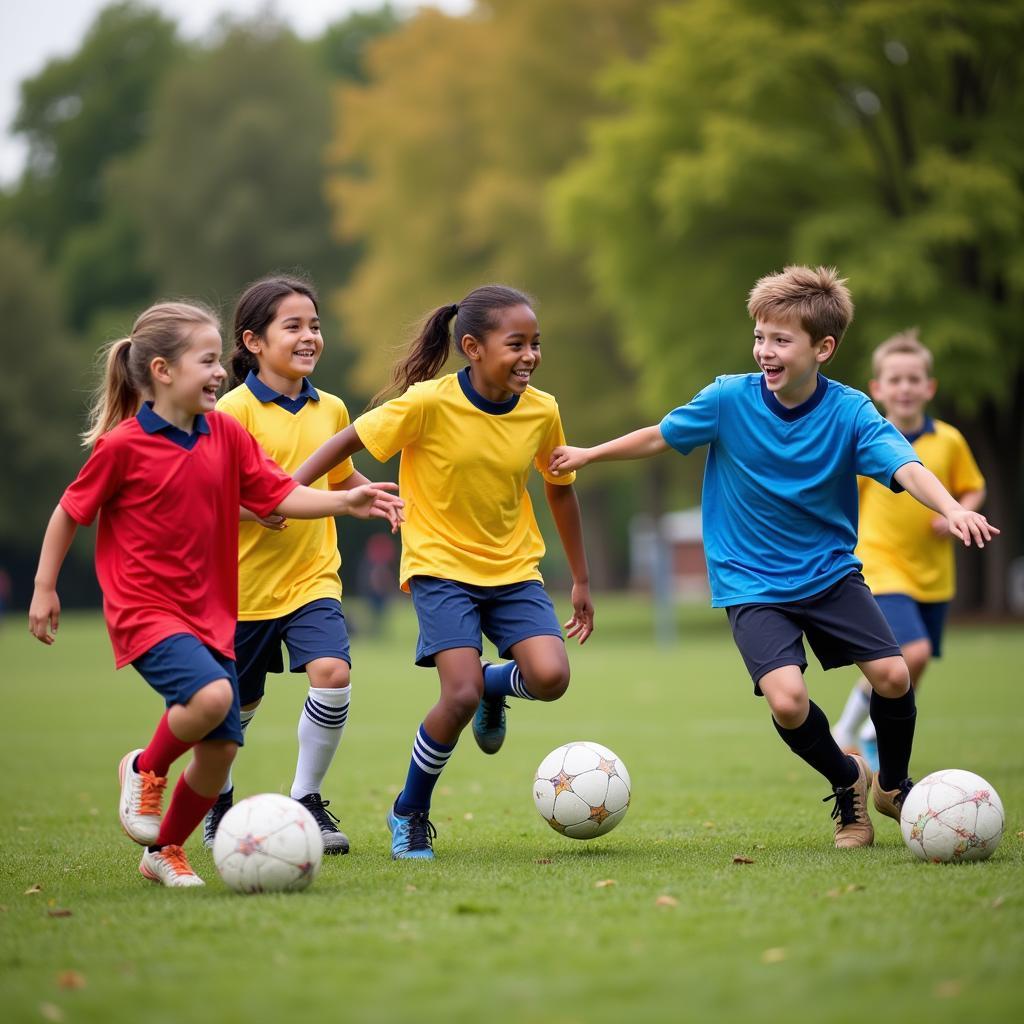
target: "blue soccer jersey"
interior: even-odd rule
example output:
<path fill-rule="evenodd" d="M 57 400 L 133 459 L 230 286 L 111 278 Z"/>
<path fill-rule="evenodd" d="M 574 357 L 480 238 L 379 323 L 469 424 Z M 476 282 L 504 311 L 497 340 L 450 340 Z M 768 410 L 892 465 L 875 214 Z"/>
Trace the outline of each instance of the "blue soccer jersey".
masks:
<path fill-rule="evenodd" d="M 659 427 L 667 444 L 684 454 L 704 444 L 710 445 L 705 470 L 702 503 L 703 535 L 714 607 L 760 602 L 771 603 L 799 600 L 824 590 L 861 565 L 854 555 L 858 522 L 858 475 L 868 476 L 896 491 L 902 490 L 892 477 L 903 464 L 920 461 L 909 442 L 881 416 L 865 394 L 819 375 L 816 393 L 798 408 L 787 409 L 768 391 L 761 374 L 721 375 L 687 404 L 667 414 Z"/>

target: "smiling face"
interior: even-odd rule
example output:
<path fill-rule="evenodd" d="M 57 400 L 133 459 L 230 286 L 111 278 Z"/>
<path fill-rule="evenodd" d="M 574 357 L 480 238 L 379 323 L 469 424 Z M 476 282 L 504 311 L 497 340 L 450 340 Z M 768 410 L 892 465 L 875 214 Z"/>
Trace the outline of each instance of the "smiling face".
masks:
<path fill-rule="evenodd" d="M 810 335 L 798 322 L 757 320 L 755 325 L 753 355 L 763 374 L 767 389 L 774 394 L 782 405 L 792 409 L 812 397 L 817 386 L 817 373 L 834 352 L 836 345 L 835 339 L 829 336 L 814 342 Z"/>
<path fill-rule="evenodd" d="M 222 350 L 221 337 L 216 327 L 206 324 L 197 327 L 192 333 L 188 346 L 173 364 L 161 359 L 154 360 L 151 370 L 155 396 L 154 409 L 171 422 L 177 422 L 182 418 L 212 411 L 216 403 L 218 392 L 226 377 L 226 372 L 220 362 Z"/>
<path fill-rule="evenodd" d="M 470 375 L 474 387 L 483 397 L 499 403 L 524 392 L 541 361 L 540 335 L 536 316 L 530 306 L 521 304 L 496 311 L 497 325 L 487 333 L 482 341 L 468 334 L 462 338 L 462 348 L 470 363 Z"/>
<path fill-rule="evenodd" d="M 261 337 L 248 330 L 243 333 L 242 340 L 248 350 L 255 355 L 259 366 L 258 375 L 263 382 L 280 393 L 293 397 L 298 394 L 303 380 L 312 373 L 325 345 L 320 330 L 320 320 L 315 305 L 307 295 L 292 292 L 280 300 L 274 317 Z"/>
<path fill-rule="evenodd" d="M 929 376 L 926 360 L 922 356 L 908 352 L 894 352 L 882 358 L 877 377 L 870 382 L 870 392 L 873 399 L 880 404 L 887 418 L 906 434 L 922 428 L 926 405 L 934 397 L 937 382 Z"/>

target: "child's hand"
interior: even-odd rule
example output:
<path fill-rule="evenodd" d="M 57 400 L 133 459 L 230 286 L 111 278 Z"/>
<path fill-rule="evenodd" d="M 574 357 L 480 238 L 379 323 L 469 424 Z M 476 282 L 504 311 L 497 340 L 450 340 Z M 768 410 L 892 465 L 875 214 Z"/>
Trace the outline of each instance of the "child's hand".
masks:
<path fill-rule="evenodd" d="M 590 598 L 589 585 L 585 584 L 574 584 L 572 591 L 572 601 L 574 612 L 572 616 L 563 626 L 566 630 L 567 639 L 575 637 L 582 646 L 593 631 L 594 609 Z"/>
<path fill-rule="evenodd" d="M 285 517 L 273 513 L 265 517 L 254 516 L 254 520 L 267 529 L 275 532 L 284 530 L 287 526 L 287 521 Z"/>
<path fill-rule="evenodd" d="M 945 537 L 950 535 L 950 531 L 949 524 L 944 516 L 939 515 L 934 517 L 931 521 L 930 525 L 933 532 L 937 537 Z"/>
<path fill-rule="evenodd" d="M 387 492 L 398 490 L 398 484 L 391 482 L 374 482 L 337 493 L 345 499 L 345 513 L 358 518 L 383 518 L 390 522 L 393 533 L 397 532 L 404 519 L 404 502 L 398 495 Z"/>
<path fill-rule="evenodd" d="M 553 450 L 549 464 L 549 472 L 556 476 L 577 470 L 587 464 L 587 457 L 590 449 L 567 446 L 559 446 Z"/>
<path fill-rule="evenodd" d="M 59 625 L 60 613 L 60 603 L 56 590 L 48 588 L 41 588 L 37 586 L 34 592 L 29 611 L 29 630 L 38 640 L 47 645 L 52 645 Z"/>
<path fill-rule="evenodd" d="M 1000 531 L 989 523 L 984 515 L 959 507 L 946 515 L 949 532 L 964 542 L 965 547 L 971 547 L 972 538 L 979 548 L 983 548 L 985 541 L 992 539 L 994 535 L 998 535 Z"/>

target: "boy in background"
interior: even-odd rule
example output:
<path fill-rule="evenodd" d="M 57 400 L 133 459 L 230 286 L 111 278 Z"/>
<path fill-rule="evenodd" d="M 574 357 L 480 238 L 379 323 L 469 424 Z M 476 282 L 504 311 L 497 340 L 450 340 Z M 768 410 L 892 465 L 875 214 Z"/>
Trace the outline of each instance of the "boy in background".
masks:
<path fill-rule="evenodd" d="M 855 556 L 862 561 L 864 578 L 898 641 L 915 690 L 931 658 L 941 656 L 943 630 L 949 603 L 955 592 L 954 550 L 947 521 L 903 494 L 897 494 L 866 477 L 859 478 L 860 530 Z M 913 447 L 920 460 L 964 508 L 977 511 L 985 500 L 985 482 L 963 437 L 952 425 L 930 418 L 925 409 L 936 393 L 932 353 L 919 339 L 917 329 L 907 330 L 880 344 L 873 354 L 870 393 L 885 415 Z M 834 732 L 838 744 L 849 753 L 860 752 L 873 770 L 878 768 L 876 732 L 868 713 L 871 688 L 862 676 L 852 689 Z"/>

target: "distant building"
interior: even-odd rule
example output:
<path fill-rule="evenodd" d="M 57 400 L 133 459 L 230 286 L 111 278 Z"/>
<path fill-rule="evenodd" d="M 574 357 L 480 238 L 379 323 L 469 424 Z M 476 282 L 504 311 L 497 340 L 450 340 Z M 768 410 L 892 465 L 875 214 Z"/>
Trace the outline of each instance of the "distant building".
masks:
<path fill-rule="evenodd" d="M 686 601 L 708 600 L 710 595 L 702 537 L 701 511 L 699 507 L 666 514 L 660 520 L 662 540 L 665 550 L 659 562 L 653 517 L 640 515 L 630 521 L 630 588 L 650 592 L 656 589 L 656 571 L 668 569 L 668 590 L 675 600 Z"/>

